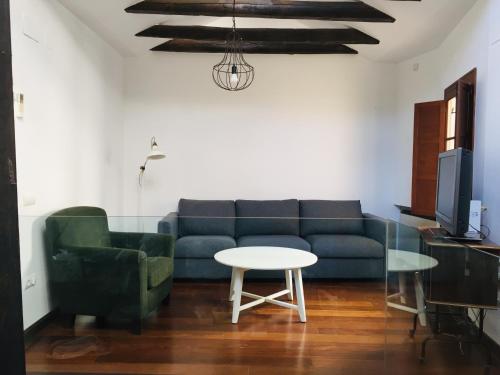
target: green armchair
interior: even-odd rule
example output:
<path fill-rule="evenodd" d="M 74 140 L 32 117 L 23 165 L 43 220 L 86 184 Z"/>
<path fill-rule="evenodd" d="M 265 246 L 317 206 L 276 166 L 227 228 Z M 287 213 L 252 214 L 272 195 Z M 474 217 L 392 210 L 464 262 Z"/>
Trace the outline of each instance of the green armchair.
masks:
<path fill-rule="evenodd" d="M 49 265 L 51 292 L 61 312 L 73 317 L 77 314 L 95 316 L 99 319 L 115 318 L 122 319 L 131 319 L 134 323 L 134 331 L 140 334 L 143 320 L 164 301 L 168 299 L 172 287 L 173 275 L 174 240 L 171 236 L 158 234 L 110 232 L 106 212 L 100 208 L 90 207 L 73 207 L 56 212 L 47 218 L 46 223 L 47 246 L 49 251 Z"/>

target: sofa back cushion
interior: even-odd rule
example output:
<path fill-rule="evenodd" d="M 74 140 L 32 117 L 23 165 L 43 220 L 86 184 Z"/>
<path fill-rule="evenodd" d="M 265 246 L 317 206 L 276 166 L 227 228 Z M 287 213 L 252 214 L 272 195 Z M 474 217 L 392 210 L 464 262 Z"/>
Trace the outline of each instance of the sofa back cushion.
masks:
<path fill-rule="evenodd" d="M 301 235 L 305 236 L 317 234 L 349 234 L 360 235 L 364 234 L 363 218 L 360 201 L 338 201 L 316 200 L 300 200 Z"/>
<path fill-rule="evenodd" d="M 294 199 L 289 200 L 269 200 L 265 201 L 241 200 L 236 200 L 236 212 L 237 216 L 236 227 L 236 233 L 237 237 L 248 235 L 300 235 L 299 222 L 299 205 L 298 200 Z"/>
<path fill-rule="evenodd" d="M 179 236 L 198 235 L 217 235 L 235 237 L 235 206 L 234 201 L 210 200 L 197 200 L 181 199 L 179 202 L 178 214 Z"/>

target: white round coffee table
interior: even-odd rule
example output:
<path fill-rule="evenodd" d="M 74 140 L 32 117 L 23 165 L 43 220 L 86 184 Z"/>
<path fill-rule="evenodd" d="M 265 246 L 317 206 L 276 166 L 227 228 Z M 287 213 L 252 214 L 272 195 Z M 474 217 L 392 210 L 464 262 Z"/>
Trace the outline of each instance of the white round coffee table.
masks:
<path fill-rule="evenodd" d="M 232 273 L 229 300 L 233 301 L 232 324 L 237 323 L 241 311 L 266 302 L 287 308 L 293 309 L 298 311 L 301 322 L 306 322 L 306 316 L 301 269 L 312 265 L 316 263 L 318 259 L 314 254 L 306 251 L 288 248 L 278 247 L 267 247 L 260 246 L 256 247 L 244 247 L 228 249 L 216 253 L 214 257 L 216 261 L 224 265 L 232 267 Z M 243 291 L 243 286 L 244 272 L 251 269 L 256 270 L 281 270 L 285 271 L 286 289 L 268 296 L 261 296 Z M 289 300 L 293 300 L 293 294 L 292 271 L 295 282 L 297 297 L 297 305 L 277 300 L 275 299 L 284 295 L 288 295 Z M 241 296 L 249 297 L 256 300 L 241 306 Z"/>
<path fill-rule="evenodd" d="M 425 301 L 423 287 L 420 272 L 426 270 L 434 268 L 438 265 L 438 261 L 432 257 L 414 252 L 388 249 L 388 272 L 394 272 L 398 273 L 399 283 L 399 292 L 395 294 L 388 296 L 388 300 L 387 305 L 391 307 L 415 314 L 419 318 L 421 326 L 426 326 L 425 305 Z M 414 273 L 414 285 L 417 308 L 410 307 L 406 305 L 406 273 Z M 399 297 L 401 304 L 389 301 L 389 300 L 395 297 Z M 416 319 L 414 325 L 416 324 Z"/>

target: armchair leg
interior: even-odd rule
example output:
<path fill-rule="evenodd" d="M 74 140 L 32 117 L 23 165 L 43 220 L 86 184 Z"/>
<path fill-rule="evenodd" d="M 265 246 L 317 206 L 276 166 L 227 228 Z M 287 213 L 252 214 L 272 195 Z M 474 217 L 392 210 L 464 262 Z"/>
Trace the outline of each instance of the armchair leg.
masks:
<path fill-rule="evenodd" d="M 171 295 L 169 294 L 162 302 L 163 305 L 169 305 L 170 303 Z"/>
<path fill-rule="evenodd" d="M 134 319 L 132 323 L 132 333 L 137 335 L 141 335 L 142 333 L 142 319 Z"/>
<path fill-rule="evenodd" d="M 76 314 L 67 314 L 65 313 L 61 315 L 62 317 L 62 324 L 64 327 L 65 328 L 74 328 L 75 324 L 76 316 Z"/>
<path fill-rule="evenodd" d="M 96 316 L 96 321 L 95 321 L 97 328 L 103 328 L 107 327 L 107 322 L 108 324 L 107 317 L 105 316 Z"/>

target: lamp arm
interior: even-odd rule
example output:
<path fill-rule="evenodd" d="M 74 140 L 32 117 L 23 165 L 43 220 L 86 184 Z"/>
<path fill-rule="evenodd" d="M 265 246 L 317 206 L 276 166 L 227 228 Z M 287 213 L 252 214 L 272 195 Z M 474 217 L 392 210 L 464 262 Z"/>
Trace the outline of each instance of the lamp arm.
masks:
<path fill-rule="evenodd" d="M 147 164 L 149 160 L 147 157 L 145 161 L 143 164 L 140 168 L 143 172 L 146 168 Z"/>
<path fill-rule="evenodd" d="M 143 165 L 140 166 L 139 181 L 139 185 L 142 186 L 142 182 L 143 176 L 145 172 L 147 163 L 148 163 L 149 159 L 146 158 L 146 159 Z"/>

